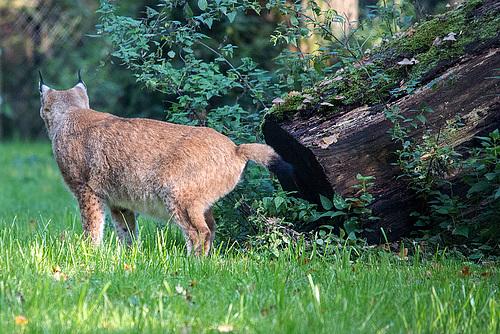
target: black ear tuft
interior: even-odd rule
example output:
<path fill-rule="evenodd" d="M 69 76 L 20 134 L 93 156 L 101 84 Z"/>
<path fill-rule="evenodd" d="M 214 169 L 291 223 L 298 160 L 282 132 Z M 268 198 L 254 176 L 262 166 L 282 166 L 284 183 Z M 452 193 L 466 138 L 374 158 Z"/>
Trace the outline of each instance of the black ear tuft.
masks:
<path fill-rule="evenodd" d="M 41 73 L 39 69 L 38 72 L 40 77 L 39 88 L 39 92 L 42 93 L 42 85 L 44 85 L 43 78 Z"/>
<path fill-rule="evenodd" d="M 81 71 L 83 70 L 79 69 L 78 73 L 78 77 L 79 81 L 78 80 L 77 85 L 81 83 L 85 88 L 86 90 L 87 88 L 81 77 Z"/>

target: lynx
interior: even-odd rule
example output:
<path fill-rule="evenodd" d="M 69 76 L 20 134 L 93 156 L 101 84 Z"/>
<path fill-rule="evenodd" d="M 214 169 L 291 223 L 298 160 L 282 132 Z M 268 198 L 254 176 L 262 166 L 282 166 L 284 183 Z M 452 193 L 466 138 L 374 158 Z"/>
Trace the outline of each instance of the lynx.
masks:
<path fill-rule="evenodd" d="M 86 86 L 79 71 L 77 84 L 71 89 L 59 91 L 46 86 L 40 73 L 41 116 L 45 123 L 52 145 L 54 156 L 66 185 L 78 201 L 84 234 L 96 245 L 102 242 L 106 208 L 108 206 L 118 239 L 130 246 L 136 237 L 136 213 L 164 220 L 174 219 L 184 235 L 188 254 L 208 255 L 214 239 L 216 225 L 211 208 L 214 203 L 234 189 L 241 179 L 248 161 L 252 160 L 274 173 L 286 177 L 292 177 L 293 171 L 292 166 L 284 161 L 270 146 L 256 143 L 236 145 L 227 137 L 210 128 L 180 125 L 148 119 L 123 118 L 90 109 Z"/>

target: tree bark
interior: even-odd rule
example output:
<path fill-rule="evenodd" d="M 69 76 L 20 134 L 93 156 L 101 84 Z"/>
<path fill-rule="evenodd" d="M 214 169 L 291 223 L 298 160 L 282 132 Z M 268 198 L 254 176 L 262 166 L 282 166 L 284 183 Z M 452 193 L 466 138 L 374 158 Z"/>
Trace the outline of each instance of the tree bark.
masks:
<path fill-rule="evenodd" d="M 379 219 L 365 222 L 363 227 L 371 229 L 364 235 L 371 244 L 385 241 L 384 231 L 390 242 L 409 235 L 414 228 L 415 218 L 410 216 L 413 211 L 417 211 L 422 204 L 416 194 L 409 189 L 407 181 L 398 177 L 402 172 L 395 164 L 397 157 L 395 153 L 401 146 L 392 141 L 388 132 L 393 126 L 392 122 L 385 118 L 380 105 L 364 105 L 351 109 L 347 108 L 335 114 L 322 115 L 317 113 L 310 117 L 301 117 L 297 114 L 293 120 L 278 121 L 271 113 L 267 116 L 263 125 L 263 131 L 266 141 L 287 161 L 295 167 L 295 185 L 283 185 L 286 190 L 298 192 L 298 196 L 319 204 L 319 194 L 332 198 L 334 191 L 345 197 L 356 196 L 357 189 L 351 187 L 359 182 L 356 178 L 357 174 L 375 177 L 375 185 L 368 191 L 375 197 L 370 207 Z M 473 136 L 486 136 L 495 129 L 500 127 L 500 80 L 488 77 L 498 76 L 500 65 L 500 45 L 498 38 L 489 48 L 463 56 L 450 67 L 443 66 L 435 71 L 435 76 L 427 78 L 427 82 L 440 82 L 437 88 L 425 85 L 412 94 L 393 101 L 389 106 L 397 106 L 401 115 L 407 120 L 421 113 L 423 103 L 436 112 L 428 115 L 425 127 L 412 131 L 410 140 L 421 142 L 423 133 L 431 128 L 436 133 L 446 128 L 446 122 L 459 117 L 464 126 L 460 127 L 451 144 L 456 151 L 465 153 L 469 147 L 478 147 L 479 141 Z M 338 141 L 323 149 L 318 146 L 324 137 L 338 135 Z M 448 179 L 465 193 L 466 189 L 460 186 L 461 173 L 456 173 Z"/>

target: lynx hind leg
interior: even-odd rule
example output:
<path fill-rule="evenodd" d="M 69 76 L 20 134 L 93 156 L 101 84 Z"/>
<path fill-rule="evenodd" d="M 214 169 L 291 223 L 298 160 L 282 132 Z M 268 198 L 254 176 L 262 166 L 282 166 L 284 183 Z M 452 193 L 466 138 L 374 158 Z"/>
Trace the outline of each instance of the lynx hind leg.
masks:
<path fill-rule="evenodd" d="M 181 229 L 185 238 L 187 253 L 194 256 L 209 255 L 212 237 L 212 233 L 205 219 L 204 208 L 192 206 L 184 209 L 177 208 L 173 210 L 174 218 Z"/>
<path fill-rule="evenodd" d="M 136 237 L 136 222 L 135 213 L 129 210 L 116 207 L 111 207 L 110 210 L 113 223 L 117 236 L 120 241 L 128 246 L 131 246 Z"/>
<path fill-rule="evenodd" d="M 213 249 L 212 248 L 213 241 L 215 237 L 215 234 L 216 222 L 213 216 L 213 214 L 211 208 L 205 212 L 204 217 L 207 225 L 209 229 L 211 234 L 210 239 L 209 250 Z"/>
<path fill-rule="evenodd" d="M 97 196 L 95 193 L 88 189 L 83 189 L 77 196 L 81 217 L 83 230 L 85 237 L 88 237 L 93 244 L 99 244 L 102 242 L 105 216 L 105 205 L 104 200 Z"/>

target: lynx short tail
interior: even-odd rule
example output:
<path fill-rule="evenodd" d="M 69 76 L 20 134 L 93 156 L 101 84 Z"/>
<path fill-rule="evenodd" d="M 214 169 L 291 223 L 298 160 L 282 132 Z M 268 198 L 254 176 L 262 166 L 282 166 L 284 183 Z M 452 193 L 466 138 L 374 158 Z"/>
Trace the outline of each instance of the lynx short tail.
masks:
<path fill-rule="evenodd" d="M 251 160 L 258 164 L 262 166 L 279 177 L 286 178 L 292 178 L 293 174 L 293 166 L 286 162 L 268 145 L 255 143 L 250 144 L 242 144 L 236 147 L 236 151 L 238 155 L 245 157 L 247 160 Z"/>

